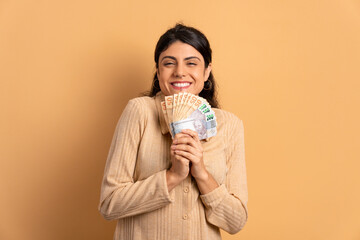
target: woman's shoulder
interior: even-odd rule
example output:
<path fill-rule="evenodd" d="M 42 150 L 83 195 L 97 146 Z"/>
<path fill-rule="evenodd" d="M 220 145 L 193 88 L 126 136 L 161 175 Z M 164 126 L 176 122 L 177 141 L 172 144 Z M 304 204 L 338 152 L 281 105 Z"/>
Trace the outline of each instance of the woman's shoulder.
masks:
<path fill-rule="evenodd" d="M 134 110 L 138 110 L 145 113 L 145 112 L 149 111 L 153 108 L 155 107 L 155 102 L 153 97 L 145 96 L 140 96 L 138 97 L 133 98 L 129 100 L 128 101 L 127 106 L 128 106 L 134 109 Z"/>
<path fill-rule="evenodd" d="M 144 96 L 138 96 L 140 97 L 136 97 L 129 100 L 128 103 L 140 106 L 149 104 L 153 104 L 154 102 L 154 97 Z"/>
<path fill-rule="evenodd" d="M 212 108 L 215 113 L 216 119 L 219 121 L 224 121 L 230 124 L 232 123 L 236 123 L 237 122 L 242 121 L 238 116 L 233 113 L 226 110 L 221 109 L 217 108 Z"/>
<path fill-rule="evenodd" d="M 237 116 L 233 113 L 225 110 L 216 108 L 212 108 L 215 113 L 216 120 L 217 124 L 217 128 L 219 135 L 220 133 L 226 136 L 233 136 L 234 133 L 243 131 L 243 121 Z"/>
<path fill-rule="evenodd" d="M 241 134 L 243 133 L 244 129 L 243 121 L 237 116 L 233 113 L 225 110 L 216 108 L 211 108 L 214 110 L 216 119 L 218 134 L 227 138 L 227 141 L 231 141 L 235 140 L 233 138 L 236 134 L 240 133 Z"/>
<path fill-rule="evenodd" d="M 125 108 L 126 111 L 126 109 L 129 111 L 137 114 L 140 116 L 147 117 L 150 115 L 148 114 L 153 115 L 156 110 L 155 100 L 153 97 L 145 96 L 139 96 L 141 97 L 136 97 L 129 100 Z"/>

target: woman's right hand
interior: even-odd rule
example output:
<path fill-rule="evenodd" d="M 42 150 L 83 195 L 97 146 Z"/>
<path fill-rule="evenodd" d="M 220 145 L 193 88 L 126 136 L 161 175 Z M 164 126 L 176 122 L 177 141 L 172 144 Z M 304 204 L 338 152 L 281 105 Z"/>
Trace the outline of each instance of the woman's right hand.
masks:
<path fill-rule="evenodd" d="M 177 134 L 173 140 L 173 144 L 171 146 L 171 161 L 172 165 L 170 169 L 168 170 L 166 174 L 168 189 L 168 191 L 170 191 L 177 185 L 183 181 L 189 174 L 190 170 L 190 165 L 189 167 L 190 162 L 189 160 L 179 155 L 175 154 L 176 145 L 179 138 L 183 136 L 183 134 Z"/>

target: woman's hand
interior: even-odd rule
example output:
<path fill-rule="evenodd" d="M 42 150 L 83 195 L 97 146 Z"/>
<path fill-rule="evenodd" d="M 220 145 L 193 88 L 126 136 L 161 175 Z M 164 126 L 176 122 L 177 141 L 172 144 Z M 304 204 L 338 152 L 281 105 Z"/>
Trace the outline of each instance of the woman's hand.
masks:
<path fill-rule="evenodd" d="M 191 169 L 190 171 L 192 176 L 196 179 L 204 180 L 208 177 L 208 173 L 205 166 L 203 159 L 203 149 L 200 140 L 199 140 L 197 132 L 187 129 L 180 133 L 176 134 L 171 149 L 173 153 L 174 150 L 175 157 L 184 161 L 191 161 Z"/>
<path fill-rule="evenodd" d="M 171 157 L 171 161 L 172 165 L 170 169 L 168 170 L 166 174 L 168 189 L 168 191 L 171 191 L 174 187 L 180 183 L 188 176 L 190 169 L 190 161 L 184 157 L 180 156 L 182 155 L 175 154 L 176 144 L 176 143 L 181 136 L 181 135 L 177 134 L 174 138 L 173 143 L 171 147 L 171 153 L 170 151 Z"/>
<path fill-rule="evenodd" d="M 195 178 L 198 187 L 201 194 L 207 194 L 215 189 L 219 186 L 213 177 L 206 169 L 203 159 L 203 149 L 200 140 L 199 140 L 197 132 L 190 130 L 183 130 L 182 132 L 176 135 L 171 148 L 174 152 L 175 156 L 179 156 L 183 159 L 187 159 L 191 164 L 191 171 L 190 169 L 191 175 Z"/>

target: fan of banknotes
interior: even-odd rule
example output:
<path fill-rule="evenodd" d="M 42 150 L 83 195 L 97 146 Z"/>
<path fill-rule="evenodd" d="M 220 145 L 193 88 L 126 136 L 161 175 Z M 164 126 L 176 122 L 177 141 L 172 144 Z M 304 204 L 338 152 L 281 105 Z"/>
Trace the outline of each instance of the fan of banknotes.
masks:
<path fill-rule="evenodd" d="M 180 93 L 165 97 L 165 101 L 161 102 L 162 110 L 164 114 L 164 117 L 172 137 L 173 137 L 184 129 L 189 129 L 193 130 L 197 132 L 200 140 L 215 136 L 217 132 L 216 127 L 217 126 L 215 114 L 210 105 L 204 98 L 195 95 L 190 93 L 182 92 Z"/>

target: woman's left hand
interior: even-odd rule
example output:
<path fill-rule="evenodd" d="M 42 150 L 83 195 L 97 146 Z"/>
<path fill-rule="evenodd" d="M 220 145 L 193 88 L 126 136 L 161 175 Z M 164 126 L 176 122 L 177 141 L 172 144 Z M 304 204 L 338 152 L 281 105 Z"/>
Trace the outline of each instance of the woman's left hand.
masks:
<path fill-rule="evenodd" d="M 175 135 L 172 148 L 175 152 L 175 154 L 179 155 L 187 159 L 191 162 L 191 168 L 190 172 L 192 176 L 196 179 L 200 180 L 208 178 L 208 173 L 205 166 L 203 159 L 203 149 L 197 133 L 197 132 L 187 129 Z"/>

